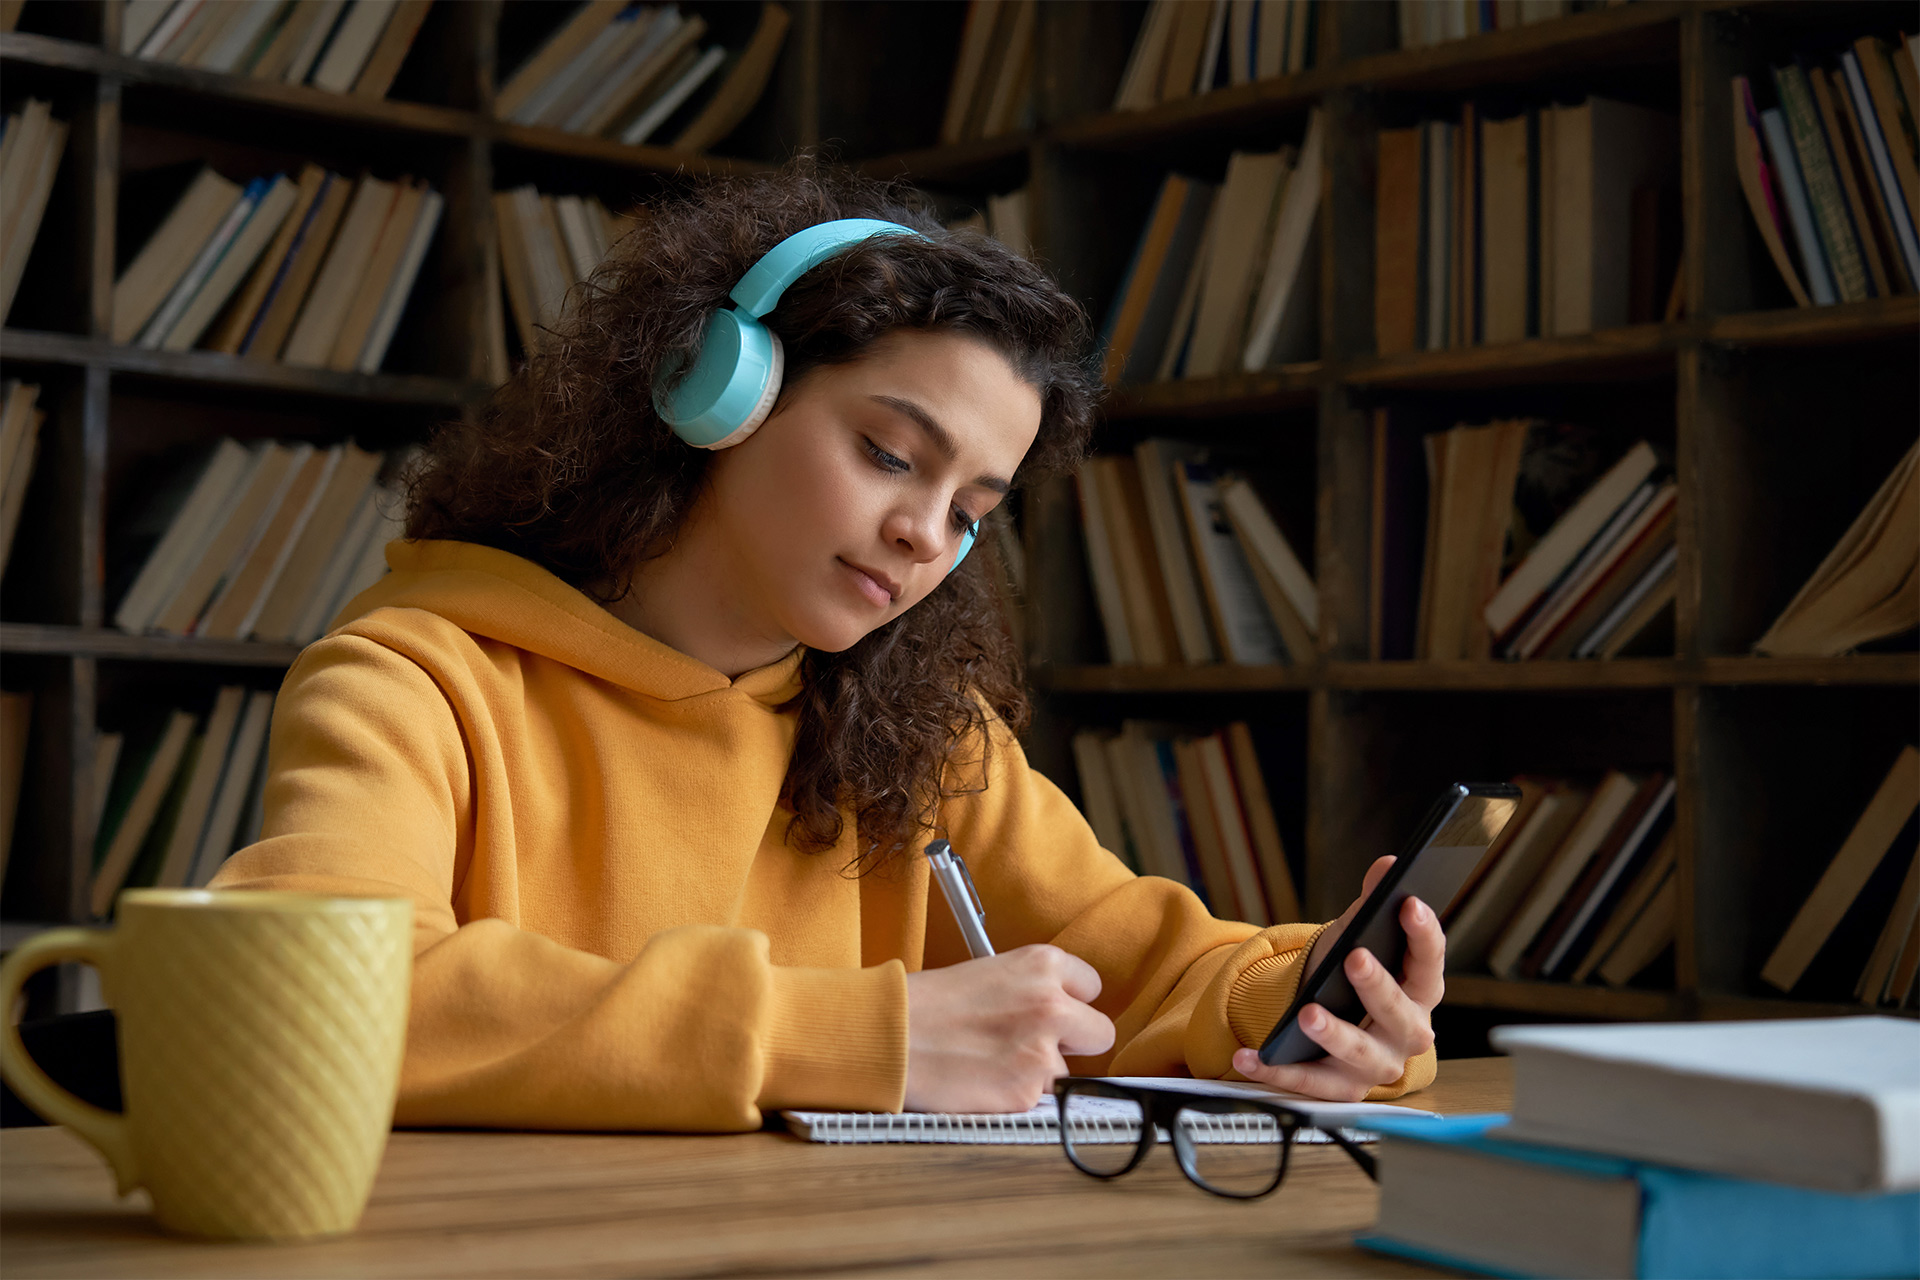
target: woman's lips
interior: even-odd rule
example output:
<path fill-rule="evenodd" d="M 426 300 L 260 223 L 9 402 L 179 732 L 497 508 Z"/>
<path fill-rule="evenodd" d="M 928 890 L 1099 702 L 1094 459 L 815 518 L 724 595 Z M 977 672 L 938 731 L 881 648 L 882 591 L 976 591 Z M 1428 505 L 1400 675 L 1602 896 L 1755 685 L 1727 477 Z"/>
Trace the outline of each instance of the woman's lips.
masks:
<path fill-rule="evenodd" d="M 841 559 L 840 563 L 848 569 L 859 589 L 876 607 L 885 608 L 890 606 L 897 597 L 899 587 L 877 573 Z"/>

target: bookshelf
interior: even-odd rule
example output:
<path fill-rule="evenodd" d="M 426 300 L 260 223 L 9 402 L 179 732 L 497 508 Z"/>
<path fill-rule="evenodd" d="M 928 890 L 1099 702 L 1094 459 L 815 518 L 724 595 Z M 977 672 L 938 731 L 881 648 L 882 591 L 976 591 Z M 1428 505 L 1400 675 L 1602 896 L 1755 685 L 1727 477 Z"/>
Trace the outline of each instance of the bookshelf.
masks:
<path fill-rule="evenodd" d="M 1117 667 L 1105 665 L 1070 491 L 1024 494 L 1035 763 L 1074 793 L 1071 731 L 1132 717 L 1256 724 L 1308 914 L 1325 919 L 1345 906 L 1367 861 L 1396 842 L 1436 784 L 1451 778 L 1653 764 L 1677 774 L 1680 923 L 1671 985 L 1623 989 L 1453 976 L 1448 1004 L 1504 1017 L 1679 1018 L 1841 1011 L 1759 985 L 1758 967 L 1914 723 L 1920 653 L 1876 652 L 1829 659 L 1752 657 L 1748 648 L 1898 458 L 1916 418 L 1915 297 L 1794 310 L 1751 226 L 1735 177 L 1726 87 L 1731 74 L 1761 74 L 1803 39 L 1886 24 L 1884 7 L 1846 3 L 1647 0 L 1402 52 L 1390 4 L 1329 4 L 1313 69 L 1126 114 L 1107 110 L 1145 5 L 1057 0 L 1039 7 L 1035 127 L 951 146 L 935 145 L 965 5 L 791 2 L 794 24 L 765 100 L 713 157 L 501 123 L 489 111 L 498 50 L 540 20 L 522 0 L 437 5 L 389 102 L 371 103 L 113 55 L 117 2 L 33 3 L 0 48 L 10 94 L 49 96 L 74 131 L 23 293 L 40 280 L 46 301 L 0 335 L 5 375 L 41 379 L 53 421 L 0 616 L 8 686 L 38 690 L 26 812 L 5 891 L 8 920 L 83 920 L 89 851 L 79 816 L 88 738 L 101 707 L 150 687 L 274 681 L 292 647 L 125 636 L 105 626 L 104 542 L 114 497 L 144 453 L 134 428 L 182 405 L 205 417 L 200 429 L 340 440 L 351 430 L 399 443 L 485 398 L 481 302 L 498 287 L 489 192 L 521 183 L 621 200 L 669 187 L 677 174 L 773 163 L 795 147 L 823 144 L 874 176 L 902 176 L 960 208 L 1027 185 L 1035 253 L 1100 317 L 1114 294 L 1161 175 L 1173 166 L 1217 180 L 1230 152 L 1300 141 L 1310 109 L 1326 111 L 1319 360 L 1266 372 L 1120 389 L 1110 398 L 1095 449 L 1114 452 L 1155 434 L 1235 445 L 1302 470 L 1297 511 L 1323 601 L 1318 658 L 1296 666 Z M 1504 411 L 1578 417 L 1649 437 L 1675 459 L 1680 487 L 1679 594 L 1672 655 L 1597 662 L 1375 662 L 1367 660 L 1368 412 L 1396 403 L 1431 405 L 1479 422 Z M 1580 335 L 1381 357 L 1372 352 L 1375 134 L 1483 95 L 1576 95 L 1587 90 L 1663 108 L 1681 120 L 1685 318 Z M 122 171 L 162 154 L 301 159 L 426 176 L 449 197 L 443 227 L 385 373 L 347 374 L 118 347 L 104 339 Z"/>

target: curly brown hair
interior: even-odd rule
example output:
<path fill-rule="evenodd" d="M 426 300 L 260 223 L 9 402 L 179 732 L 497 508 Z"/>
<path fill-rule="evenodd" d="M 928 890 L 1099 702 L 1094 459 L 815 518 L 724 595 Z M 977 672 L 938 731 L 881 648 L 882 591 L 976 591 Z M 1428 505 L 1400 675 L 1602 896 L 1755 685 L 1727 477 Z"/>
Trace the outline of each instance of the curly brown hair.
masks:
<path fill-rule="evenodd" d="M 917 228 L 928 238 L 877 237 L 840 254 L 801 276 L 764 320 L 785 345 L 789 391 L 814 368 L 858 360 L 870 344 L 894 330 L 958 331 L 988 343 L 1041 395 L 1042 415 L 1036 439 L 1013 479 L 1017 488 L 1072 470 L 1085 452 L 1098 392 L 1084 358 L 1088 330 L 1084 309 L 1039 267 L 982 234 L 943 229 L 916 192 L 801 155 L 772 173 L 709 178 L 648 204 L 638 225 L 581 286 L 525 366 L 475 414 L 438 431 L 411 473 L 406 536 L 486 544 L 526 558 L 606 604 L 628 594 L 636 567 L 669 549 L 702 486 L 711 454 L 682 444 L 654 412 L 650 394 L 657 372 L 692 362 L 710 314 L 751 265 L 782 239 L 812 224 L 849 217 L 880 218 Z M 853 868 L 863 873 L 891 861 L 917 829 L 936 825 L 940 801 L 983 786 L 985 758 L 957 759 L 961 747 L 991 751 L 991 717 L 1019 732 L 1031 714 L 1019 660 L 1001 615 L 1003 567 L 988 536 L 973 554 L 920 604 L 842 652 L 804 655 L 795 748 L 784 782 L 791 844 L 814 854 L 837 845 L 851 811 L 859 837 Z"/>

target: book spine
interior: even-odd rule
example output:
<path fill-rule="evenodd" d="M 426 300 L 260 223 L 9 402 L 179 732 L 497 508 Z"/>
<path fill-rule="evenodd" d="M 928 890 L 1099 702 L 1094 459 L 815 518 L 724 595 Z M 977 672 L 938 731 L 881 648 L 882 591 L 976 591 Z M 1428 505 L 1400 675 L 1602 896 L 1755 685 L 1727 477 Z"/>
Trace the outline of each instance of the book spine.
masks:
<path fill-rule="evenodd" d="M 1834 159 L 1817 113 L 1803 69 L 1795 64 L 1773 69 L 1784 118 L 1801 171 L 1815 227 L 1834 275 L 1834 287 L 1841 301 L 1862 301 L 1871 294 L 1864 263 L 1834 167 Z"/>
<path fill-rule="evenodd" d="M 1772 156 L 1811 293 L 1817 305 L 1832 305 L 1837 299 L 1829 270 L 1808 203 L 1806 191 L 1785 122 L 1778 108 L 1762 111 L 1761 120 L 1768 148 Z"/>
<path fill-rule="evenodd" d="M 1845 51 L 1840 57 L 1846 87 L 1866 141 L 1874 180 L 1893 229 L 1910 280 L 1920 283 L 1920 237 L 1916 233 L 1912 211 L 1908 208 L 1894 169 L 1886 133 L 1882 129 L 1859 63 L 1853 51 Z"/>

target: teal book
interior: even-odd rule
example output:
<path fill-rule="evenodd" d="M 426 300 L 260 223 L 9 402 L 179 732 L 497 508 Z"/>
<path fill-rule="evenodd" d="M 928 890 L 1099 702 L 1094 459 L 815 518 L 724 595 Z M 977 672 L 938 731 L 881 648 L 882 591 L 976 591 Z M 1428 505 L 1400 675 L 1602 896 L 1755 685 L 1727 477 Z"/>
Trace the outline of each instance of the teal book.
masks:
<path fill-rule="evenodd" d="M 1513 1141 L 1500 1136 L 1503 1114 L 1427 1120 L 1384 1119 L 1373 1125 L 1382 1135 L 1380 1215 L 1373 1232 L 1358 1239 L 1365 1248 L 1437 1265 L 1497 1276 L 1615 1277 L 1909 1277 L 1920 1273 L 1920 1191 L 1852 1195 L 1741 1179 L 1586 1152 Z"/>

